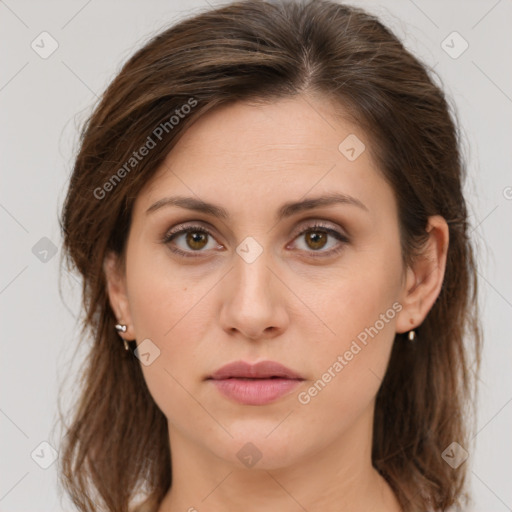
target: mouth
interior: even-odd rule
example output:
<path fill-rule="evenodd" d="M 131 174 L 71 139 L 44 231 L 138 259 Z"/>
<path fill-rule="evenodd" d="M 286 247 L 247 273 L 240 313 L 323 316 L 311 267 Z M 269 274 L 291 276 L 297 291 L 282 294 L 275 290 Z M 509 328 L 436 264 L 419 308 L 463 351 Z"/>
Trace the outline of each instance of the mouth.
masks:
<path fill-rule="evenodd" d="M 233 378 L 253 380 L 260 379 L 279 379 L 277 378 L 296 380 L 304 380 L 302 376 L 296 372 L 275 361 L 262 361 L 255 364 L 250 364 L 243 361 L 237 361 L 228 364 L 220 368 L 207 378 L 209 379 L 220 380 Z"/>
<path fill-rule="evenodd" d="M 212 380 L 222 380 L 233 379 L 239 380 L 256 381 L 261 380 L 282 379 L 286 379 L 286 377 L 276 376 L 270 376 L 268 377 L 260 377 L 256 378 L 246 377 L 228 377 L 225 379 L 209 379 Z M 301 379 L 288 379 L 291 380 L 303 380 Z"/>
<path fill-rule="evenodd" d="M 269 361 L 263 361 L 252 365 L 241 360 L 224 366 L 205 379 L 211 381 L 224 397 L 243 405 L 263 405 L 273 402 L 289 393 L 305 380 L 302 376 L 277 362 Z"/>

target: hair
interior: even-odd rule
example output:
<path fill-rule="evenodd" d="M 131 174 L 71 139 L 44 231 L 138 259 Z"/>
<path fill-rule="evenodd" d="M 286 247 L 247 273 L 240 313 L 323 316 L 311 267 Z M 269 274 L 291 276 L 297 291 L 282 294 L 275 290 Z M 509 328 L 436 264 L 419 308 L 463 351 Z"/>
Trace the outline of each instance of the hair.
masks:
<path fill-rule="evenodd" d="M 134 200 L 187 128 L 203 114 L 219 106 L 238 101 L 270 102 L 309 94 L 332 101 L 368 135 L 371 154 L 395 195 L 398 207 L 402 255 L 405 263 L 413 262 L 426 239 L 428 216 L 442 215 L 449 226 L 449 244 L 445 274 L 440 294 L 417 332 L 417 343 L 410 343 L 404 334 L 396 334 L 386 375 L 376 397 L 372 453 L 373 465 L 390 485 L 405 511 L 445 510 L 469 498 L 465 485 L 466 463 L 454 469 L 442 459 L 442 452 L 454 441 L 468 448 L 481 339 L 478 315 L 476 270 L 462 188 L 466 172 L 461 153 L 459 132 L 446 97 L 427 70 L 377 18 L 357 8 L 328 1 L 284 2 L 248 0 L 201 12 L 157 34 L 126 62 L 103 94 L 81 131 L 80 144 L 60 219 L 66 264 L 82 274 L 82 337 L 90 334 L 91 344 L 81 376 L 82 393 L 70 412 L 72 417 L 62 441 L 60 479 L 79 511 L 156 511 L 172 483 L 167 420 L 150 395 L 137 358 L 125 350 L 115 329 L 116 319 L 109 302 L 103 265 L 106 254 L 113 250 L 123 263 Z M 150 139 L 155 143 L 143 159 L 129 160 Z M 134 506 L 136 496 L 143 500 Z"/>

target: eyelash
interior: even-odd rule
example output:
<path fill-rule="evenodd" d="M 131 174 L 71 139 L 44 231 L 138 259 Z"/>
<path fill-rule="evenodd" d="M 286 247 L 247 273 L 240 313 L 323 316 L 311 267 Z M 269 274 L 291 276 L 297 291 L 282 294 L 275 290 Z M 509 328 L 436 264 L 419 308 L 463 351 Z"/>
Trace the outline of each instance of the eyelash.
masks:
<path fill-rule="evenodd" d="M 317 222 L 312 225 L 308 226 L 295 236 L 294 239 L 298 238 L 308 232 L 321 231 L 326 233 L 332 236 L 341 242 L 337 247 L 328 251 L 305 251 L 311 254 L 312 257 L 328 257 L 339 253 L 344 248 L 344 244 L 350 242 L 347 236 L 328 226 L 321 222 Z M 179 235 L 191 232 L 202 233 L 214 238 L 212 234 L 205 227 L 198 225 L 193 225 L 185 227 L 178 226 L 172 230 L 166 233 L 161 242 L 168 245 L 171 251 L 181 256 L 188 257 L 201 257 L 200 253 L 205 251 L 186 251 L 170 246 L 170 242 Z"/>

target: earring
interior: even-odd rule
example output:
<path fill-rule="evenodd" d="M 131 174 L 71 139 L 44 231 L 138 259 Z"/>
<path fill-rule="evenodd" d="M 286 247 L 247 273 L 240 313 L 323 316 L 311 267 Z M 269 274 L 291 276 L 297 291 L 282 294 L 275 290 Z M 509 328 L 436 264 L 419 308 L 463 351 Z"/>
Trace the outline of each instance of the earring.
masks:
<path fill-rule="evenodd" d="M 127 326 L 123 324 L 116 324 L 115 327 L 118 333 L 123 332 L 123 333 L 126 332 L 127 328 Z M 129 346 L 126 340 L 121 336 L 121 337 L 123 340 L 125 350 L 127 351 L 129 350 Z"/>
<path fill-rule="evenodd" d="M 416 337 L 416 334 L 414 330 L 410 330 L 408 333 L 408 340 L 412 342 L 415 341 Z"/>

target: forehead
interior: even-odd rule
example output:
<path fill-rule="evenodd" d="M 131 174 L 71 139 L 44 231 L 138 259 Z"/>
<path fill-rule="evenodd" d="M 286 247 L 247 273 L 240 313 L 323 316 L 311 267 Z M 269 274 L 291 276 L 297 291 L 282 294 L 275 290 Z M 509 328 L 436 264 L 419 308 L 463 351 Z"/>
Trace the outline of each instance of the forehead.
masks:
<path fill-rule="evenodd" d="M 238 207 L 240 202 L 263 201 L 268 205 L 282 203 L 282 199 L 297 199 L 309 193 L 316 195 L 334 190 L 357 197 L 363 201 L 394 200 L 392 192 L 374 163 L 368 150 L 370 142 L 360 128 L 340 115 L 333 115 L 334 105 L 326 99 L 298 96 L 269 103 L 261 104 L 238 102 L 217 108 L 200 117 L 183 135 L 137 199 L 140 208 L 146 208 L 170 191 L 207 200 L 216 199 Z"/>
<path fill-rule="evenodd" d="M 298 96 L 269 103 L 259 104 L 243 102 L 238 102 L 217 108 L 198 119 L 191 128 L 187 130 L 169 156 L 168 162 L 176 163 L 184 157 L 188 160 L 192 158 L 213 159 L 218 163 L 230 163 L 234 161 L 257 165 L 262 156 L 270 159 L 268 169 L 272 170 L 272 166 L 284 161 L 293 160 L 306 164 L 313 164 L 325 161 L 331 161 L 338 156 L 338 145 L 345 136 L 356 130 L 355 126 L 341 119 L 333 119 L 331 103 L 303 96 Z"/>

